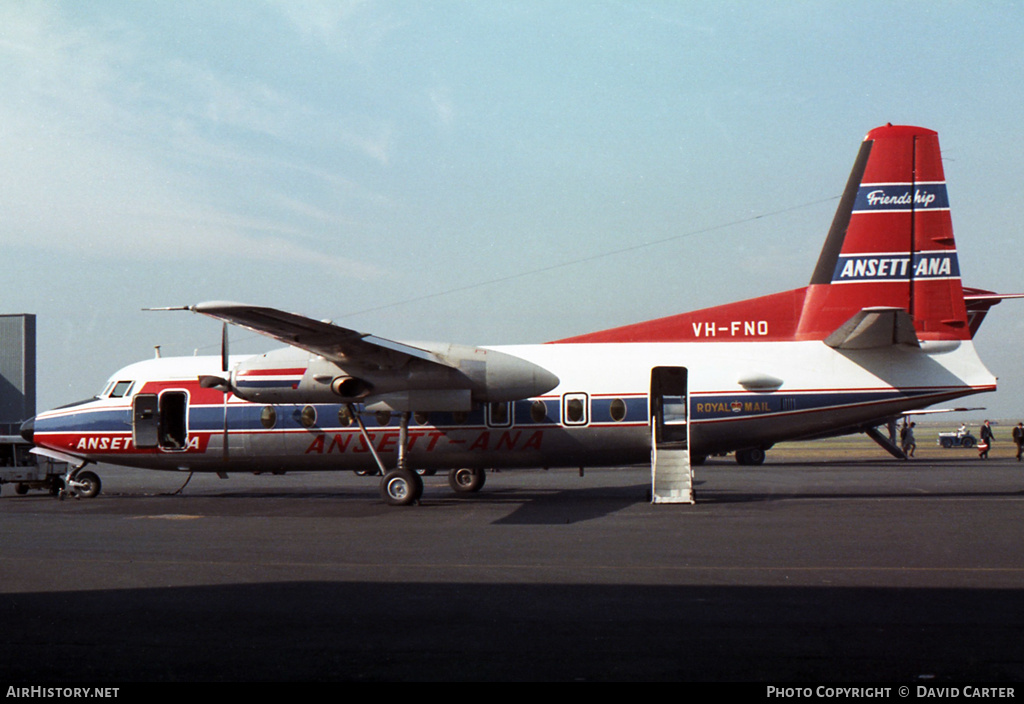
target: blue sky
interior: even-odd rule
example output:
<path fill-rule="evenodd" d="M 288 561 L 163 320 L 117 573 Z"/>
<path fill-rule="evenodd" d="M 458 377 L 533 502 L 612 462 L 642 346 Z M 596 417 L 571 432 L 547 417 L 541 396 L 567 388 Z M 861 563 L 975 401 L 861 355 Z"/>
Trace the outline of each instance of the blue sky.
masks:
<path fill-rule="evenodd" d="M 0 239 L 7 264 L 4 311 L 39 315 L 39 409 L 92 395 L 118 366 L 151 356 L 155 344 L 167 354 L 217 353 L 218 326 L 186 313 L 145 313 L 141 308 L 225 299 L 277 306 L 392 338 L 448 340 L 476 344 L 537 342 L 806 285 L 859 144 L 867 130 L 887 122 L 922 125 L 939 131 L 965 283 L 1002 291 L 1024 291 L 1017 204 L 1023 183 L 1024 8 L 1012 2 L 322 2 L 318 0 L 185 2 L 11 2 L 0 3 Z M 1024 414 L 1024 381 L 1016 377 L 1024 303 L 1005 302 L 994 310 L 977 339 L 983 359 L 1001 379 L 1001 392 L 975 399 L 997 416 Z M 261 351 L 274 345 L 239 331 L 235 351 Z"/>

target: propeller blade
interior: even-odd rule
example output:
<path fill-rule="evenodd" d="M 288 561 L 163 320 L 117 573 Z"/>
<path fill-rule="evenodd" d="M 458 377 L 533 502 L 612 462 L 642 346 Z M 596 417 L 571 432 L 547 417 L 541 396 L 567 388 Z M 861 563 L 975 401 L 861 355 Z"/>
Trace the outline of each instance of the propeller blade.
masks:
<path fill-rule="evenodd" d="M 228 338 L 229 334 L 228 331 L 228 325 L 225 321 L 222 326 L 221 356 L 222 368 L 223 373 L 228 371 L 228 365 L 229 345 Z"/>
<path fill-rule="evenodd" d="M 222 372 L 228 374 L 227 378 L 224 382 L 223 415 L 223 458 L 225 462 L 229 460 L 229 439 L 228 416 L 228 400 L 231 390 L 229 368 L 229 326 L 226 321 L 222 325 L 221 358 L 221 364 Z"/>
<path fill-rule="evenodd" d="M 219 388 L 225 391 L 230 390 L 230 384 L 227 378 L 215 375 L 203 375 L 199 377 L 199 383 L 202 388 Z"/>
<path fill-rule="evenodd" d="M 228 401 L 229 395 L 226 389 L 225 391 L 223 401 L 223 446 L 222 451 L 223 455 L 223 459 L 226 463 L 229 458 L 229 442 L 228 435 L 229 431 L 228 426 Z"/>

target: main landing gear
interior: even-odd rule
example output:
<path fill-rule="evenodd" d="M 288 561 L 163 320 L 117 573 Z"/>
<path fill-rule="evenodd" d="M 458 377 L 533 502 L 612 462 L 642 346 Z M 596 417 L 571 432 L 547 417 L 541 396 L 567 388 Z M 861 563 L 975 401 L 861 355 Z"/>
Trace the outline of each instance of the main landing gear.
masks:
<path fill-rule="evenodd" d="M 386 504 L 394 506 L 402 506 L 415 504 L 421 499 L 424 486 L 421 474 L 408 468 L 406 464 L 406 455 L 408 447 L 408 427 L 411 415 L 408 411 L 400 414 L 400 426 L 397 465 L 394 469 L 387 469 L 371 442 L 361 418 L 350 404 L 349 409 L 351 417 L 355 419 L 382 476 L 380 484 L 380 494 Z M 450 487 L 458 494 L 462 495 L 478 492 L 484 485 L 486 478 L 485 470 L 477 468 L 463 468 L 450 470 L 448 479 Z"/>
<path fill-rule="evenodd" d="M 742 450 L 737 450 L 735 453 L 736 462 L 741 465 L 760 465 L 764 463 L 766 456 L 765 450 L 761 448 L 750 448 Z"/>
<path fill-rule="evenodd" d="M 423 491 L 423 482 L 419 474 L 406 468 L 406 454 L 408 446 L 408 429 L 411 413 L 407 412 L 400 413 L 400 426 L 397 467 L 389 471 L 374 448 L 361 417 L 352 405 L 348 404 L 349 415 L 357 422 L 361 434 L 381 473 L 380 493 L 383 500 L 389 505 L 398 506 L 411 505 L 419 501 Z"/>
<path fill-rule="evenodd" d="M 478 492 L 484 485 L 486 478 L 486 474 L 483 469 L 473 468 L 462 468 L 460 469 L 452 469 L 449 473 L 448 479 L 450 487 L 458 494 L 465 494 Z"/>
<path fill-rule="evenodd" d="M 419 501 L 423 492 L 423 480 L 416 472 L 400 467 L 385 473 L 381 481 L 380 488 L 381 495 L 386 504 L 397 506 L 410 505 Z"/>
<path fill-rule="evenodd" d="M 385 472 L 380 485 L 381 496 L 387 505 L 408 505 L 418 502 L 423 492 L 423 482 L 422 477 L 418 472 L 402 468 L 396 468 Z M 448 476 L 449 487 L 458 495 L 465 495 L 478 492 L 484 485 L 487 476 L 483 469 L 475 468 L 451 469 Z"/>

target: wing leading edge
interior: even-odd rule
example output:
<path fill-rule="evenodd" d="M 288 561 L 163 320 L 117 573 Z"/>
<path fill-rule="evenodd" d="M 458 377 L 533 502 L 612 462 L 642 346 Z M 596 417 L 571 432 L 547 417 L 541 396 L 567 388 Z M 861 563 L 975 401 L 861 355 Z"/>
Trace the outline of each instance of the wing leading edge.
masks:
<path fill-rule="evenodd" d="M 217 301 L 188 306 L 189 310 L 263 334 L 288 345 L 306 350 L 338 364 L 372 361 L 379 364 L 382 356 L 388 352 L 439 364 L 447 364 L 442 358 L 428 350 L 374 336 L 336 325 L 328 321 L 321 321 L 272 308 L 232 302 Z"/>
<path fill-rule="evenodd" d="M 273 402 L 324 402 L 360 399 L 370 408 L 398 411 L 469 410 L 473 403 L 511 401 L 540 395 L 558 386 L 559 378 L 539 365 L 509 354 L 485 348 L 447 343 L 427 343 L 412 345 L 375 336 L 274 308 L 219 301 L 178 308 L 201 314 L 263 334 L 285 344 L 316 355 L 295 369 L 293 358 L 271 353 L 242 362 L 232 372 L 231 391 L 246 400 Z"/>

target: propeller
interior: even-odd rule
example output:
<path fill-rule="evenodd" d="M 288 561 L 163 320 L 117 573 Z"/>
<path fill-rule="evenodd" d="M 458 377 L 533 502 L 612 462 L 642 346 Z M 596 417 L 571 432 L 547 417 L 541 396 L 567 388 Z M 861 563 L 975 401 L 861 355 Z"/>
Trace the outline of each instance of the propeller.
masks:
<path fill-rule="evenodd" d="M 223 458 L 225 462 L 228 460 L 229 451 L 228 432 L 228 399 L 231 392 L 230 377 L 228 373 L 229 363 L 228 355 L 229 345 L 228 339 L 229 339 L 228 325 L 225 321 L 222 325 L 221 356 L 221 370 L 225 375 L 223 394 L 224 405 L 223 410 Z"/>
<path fill-rule="evenodd" d="M 199 380 L 201 388 L 220 388 L 226 393 L 231 392 L 231 387 L 229 369 L 229 355 L 228 324 L 223 322 L 222 327 L 221 354 L 221 369 L 222 375 L 200 375 Z"/>
<path fill-rule="evenodd" d="M 221 371 L 226 373 L 228 370 L 228 366 L 229 362 L 228 358 L 229 344 L 228 325 L 225 321 L 222 325 L 221 356 Z"/>
<path fill-rule="evenodd" d="M 221 352 L 221 369 L 222 375 L 200 375 L 199 382 L 201 388 L 220 389 L 223 393 L 223 459 L 227 461 L 229 453 L 228 430 L 228 399 L 232 391 L 229 369 L 229 341 L 228 324 L 223 322 L 222 329 Z"/>

